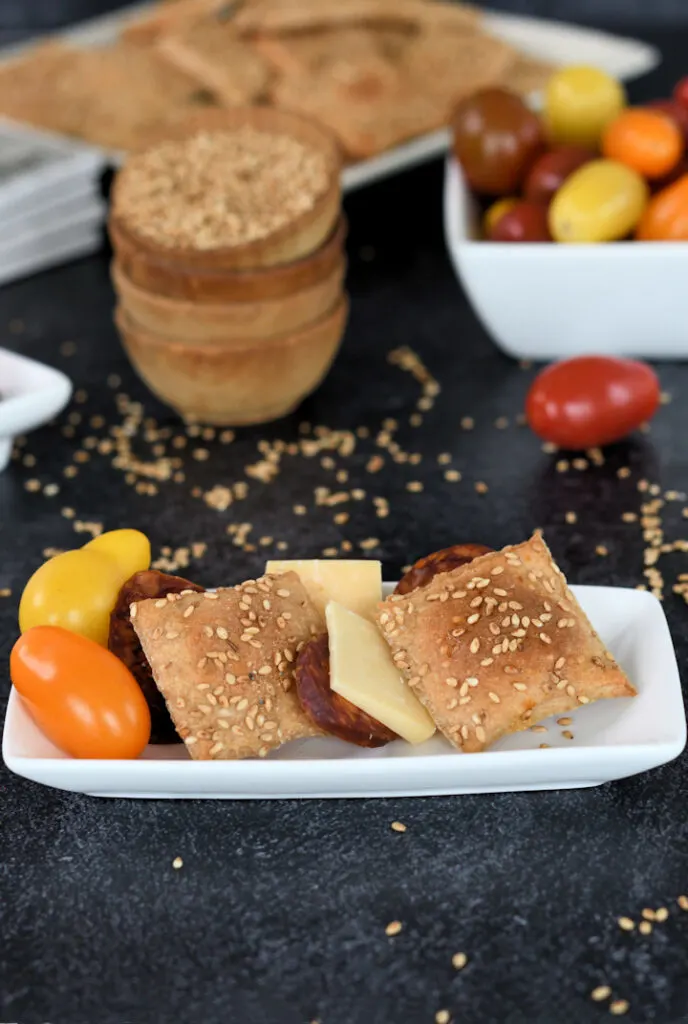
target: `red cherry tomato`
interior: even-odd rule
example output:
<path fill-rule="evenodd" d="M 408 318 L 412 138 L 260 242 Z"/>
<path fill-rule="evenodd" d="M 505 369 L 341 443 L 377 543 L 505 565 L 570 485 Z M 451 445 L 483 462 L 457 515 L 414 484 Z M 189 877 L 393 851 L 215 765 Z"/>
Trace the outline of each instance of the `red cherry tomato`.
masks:
<path fill-rule="evenodd" d="M 674 100 L 683 107 L 688 107 L 688 76 L 686 76 L 678 81 L 678 82 L 674 88 L 672 95 Z"/>
<path fill-rule="evenodd" d="M 543 203 L 547 205 L 566 179 L 577 169 L 595 158 L 593 151 L 585 147 L 573 145 L 561 145 L 553 148 L 539 157 L 531 167 L 526 177 L 523 192 L 526 200 Z"/>
<path fill-rule="evenodd" d="M 680 129 L 684 138 L 684 143 L 688 144 L 688 106 L 682 105 L 675 100 L 667 99 L 661 99 L 653 101 L 647 105 L 650 109 L 658 111 L 671 118 Z"/>
<path fill-rule="evenodd" d="M 490 240 L 504 242 L 546 242 L 553 241 L 548 226 L 548 219 L 547 208 L 541 204 L 525 201 L 518 201 L 497 220 L 490 233 Z"/>
<path fill-rule="evenodd" d="M 73 757 L 81 758 L 128 759 L 137 757 L 148 743 L 150 732 L 150 713 L 142 693 L 132 674 L 117 657 L 92 640 L 59 627 L 37 625 L 24 633 L 15 644 L 10 655 L 10 674 L 13 683 L 36 723 L 55 745 Z"/>
<path fill-rule="evenodd" d="M 654 415 L 660 400 L 660 385 L 651 367 L 638 361 L 602 356 L 583 356 L 553 364 L 540 373 L 530 388 L 526 402 L 526 415 L 531 429 L 541 438 L 566 449 L 583 449 L 609 444 L 622 438 Z"/>

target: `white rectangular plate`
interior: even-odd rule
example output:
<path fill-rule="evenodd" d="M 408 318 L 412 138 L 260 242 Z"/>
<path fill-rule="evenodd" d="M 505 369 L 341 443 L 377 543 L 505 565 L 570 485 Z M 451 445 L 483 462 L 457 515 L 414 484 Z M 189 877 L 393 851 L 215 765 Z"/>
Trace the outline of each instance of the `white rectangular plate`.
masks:
<path fill-rule="evenodd" d="M 488 31 L 514 45 L 533 58 L 564 64 L 593 64 L 624 80 L 631 80 L 651 70 L 661 62 L 660 53 L 656 48 L 640 41 L 566 23 L 495 12 L 486 12 L 484 20 Z M 447 131 L 438 131 L 420 137 L 373 158 L 348 167 L 343 172 L 342 185 L 347 192 L 442 155 L 448 147 L 449 137 Z M 73 26 L 59 35 L 66 40 L 82 46 L 102 46 L 115 40 L 124 25 L 145 13 L 152 5 L 142 4 Z M 25 47 L 14 47 L 0 51 L 0 61 L 16 55 Z M 103 165 L 121 159 L 120 155 L 102 152 Z"/>
<path fill-rule="evenodd" d="M 587 787 L 626 777 L 660 765 L 678 756 L 686 743 L 686 721 L 676 660 L 662 605 L 649 594 L 629 589 L 581 586 L 572 588 L 591 620 L 638 690 L 638 697 L 603 701 L 572 713 L 574 740 L 562 737 L 562 729 L 550 719 L 547 733 L 520 732 L 502 740 L 487 753 L 461 754 L 438 736 L 416 748 L 400 740 L 378 750 L 365 750 L 334 739 L 313 739 L 290 743 L 265 760 L 192 762 L 182 746 L 148 747 L 140 759 L 133 761 L 75 760 L 60 753 L 33 724 L 14 689 L 10 696 L 1 748 L 5 763 L 11 771 L 42 784 L 97 796 L 149 798 L 221 798 L 225 799 L 424 796 Z M 538 749 L 542 741 L 550 744 L 550 749 Z"/>

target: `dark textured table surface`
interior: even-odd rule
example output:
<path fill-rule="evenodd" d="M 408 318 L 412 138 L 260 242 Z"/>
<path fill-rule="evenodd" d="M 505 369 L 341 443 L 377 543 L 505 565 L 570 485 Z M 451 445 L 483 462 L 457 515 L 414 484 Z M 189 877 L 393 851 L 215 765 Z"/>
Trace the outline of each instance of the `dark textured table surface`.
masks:
<path fill-rule="evenodd" d="M 631 1004 L 626 1020 L 665 1024 L 688 1019 L 688 917 L 675 902 L 688 888 L 687 761 L 685 757 L 647 775 L 591 790 L 451 798 L 293 802 L 134 802 L 94 799 L 34 786 L 0 769 L 0 1021 L 27 1024 L 168 1024 L 172 1022 L 296 1024 L 426 1024 L 445 1008 L 458 1024 L 585 1024 L 610 1016 L 589 994 L 603 982 Z M 0 585 L 13 593 L 0 599 L 0 664 L 4 665 L 16 632 L 16 604 L 24 582 L 47 548 L 83 543 L 76 522 L 139 526 L 150 533 L 156 554 L 202 541 L 208 548 L 185 571 L 205 584 L 235 582 L 258 571 L 279 540 L 295 558 L 375 537 L 389 578 L 418 555 L 456 541 L 480 541 L 496 547 L 521 539 L 539 525 L 573 582 L 635 586 L 644 582 L 642 525 L 623 513 L 639 513 L 648 496 L 637 489 L 643 479 L 667 492 L 688 490 L 686 365 L 662 364 L 658 372 L 673 401 L 662 407 L 650 431 L 606 451 L 605 465 L 562 471 L 517 418 L 533 373 L 500 356 L 476 321 L 449 268 L 441 236 L 441 167 L 435 164 L 349 197 L 351 319 L 341 354 L 328 380 L 295 416 L 274 426 L 238 432 L 233 443 L 193 437 L 178 454 L 184 481 L 160 483 L 157 495 L 136 492 L 160 427 L 183 436 L 183 426 L 132 377 L 111 323 L 112 299 L 106 254 L 0 290 L 0 343 L 66 369 L 82 392 L 56 426 L 33 434 L 0 482 Z M 348 457 L 331 452 L 335 464 L 286 454 L 272 483 L 260 483 L 246 469 L 261 458 L 260 442 L 299 439 L 301 423 L 371 431 Z M 127 416 L 120 393 L 143 403 L 144 422 L 130 442 L 140 468 L 131 476 L 92 446 Z M 687 608 L 671 588 L 688 565 L 681 551 L 660 558 L 667 610 L 681 664 L 688 653 Z M 388 357 L 404 345 L 413 349 L 442 390 L 417 425 L 420 384 Z M 634 89 L 636 97 L 661 93 L 682 72 L 686 38 L 654 35 L 668 55 L 664 68 Z M 422 455 L 421 462 L 395 463 L 386 451 L 380 473 L 365 470 L 385 420 L 401 451 Z M 671 915 L 648 936 L 621 931 L 616 918 L 663 905 Z M 658 512 L 667 543 L 688 536 L 683 500 L 673 495 Z M 333 508 L 315 506 L 314 487 L 365 489 L 366 498 Z M 223 512 L 207 506 L 203 493 L 244 480 L 248 495 Z M 233 545 L 226 527 L 249 522 L 248 549 Z M 438 454 L 449 453 L 463 480 L 447 481 Z M 378 519 L 374 498 L 387 498 L 391 514 Z M 404 923 L 397 938 L 384 935 L 392 918 Z M 451 967 L 458 950 L 469 957 L 463 972 Z M 351 514 L 344 526 L 333 521 L 344 506 Z M 0 706 L 10 684 L 1 668 Z M 389 828 L 396 818 L 409 826 L 403 835 Z M 474 430 L 461 429 L 462 417 L 474 418 Z"/>

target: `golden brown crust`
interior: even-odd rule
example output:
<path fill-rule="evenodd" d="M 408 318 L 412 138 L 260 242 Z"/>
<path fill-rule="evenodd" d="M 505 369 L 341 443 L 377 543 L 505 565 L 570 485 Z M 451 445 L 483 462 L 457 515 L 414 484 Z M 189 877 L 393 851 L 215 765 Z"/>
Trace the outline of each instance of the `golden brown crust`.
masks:
<path fill-rule="evenodd" d="M 394 592 L 402 595 L 407 594 L 420 587 L 427 586 L 433 577 L 439 574 L 451 571 L 491 551 L 489 547 L 479 544 L 458 544 L 437 551 L 418 560 L 400 580 L 397 585 Z"/>
<path fill-rule="evenodd" d="M 302 710 L 294 686 L 294 665 L 298 653 L 305 643 L 323 631 L 323 622 L 297 575 L 291 572 L 278 576 L 267 576 L 212 593 L 183 595 L 174 600 L 145 601 L 137 604 L 132 620 L 158 687 L 164 697 L 177 730 L 194 759 L 230 759 L 266 756 L 270 751 L 291 740 L 322 734 Z"/>
<path fill-rule="evenodd" d="M 313 722 L 327 733 L 345 741 L 367 748 L 378 748 L 398 738 L 394 732 L 330 688 L 329 634 L 325 633 L 306 644 L 297 658 L 295 673 L 296 689 L 301 705 Z"/>
<path fill-rule="evenodd" d="M 185 591 L 202 592 L 204 588 L 183 578 L 152 570 L 135 573 L 122 587 L 111 615 L 108 642 L 108 648 L 129 668 L 140 687 L 148 704 L 151 715 L 151 743 L 177 743 L 181 741 L 174 727 L 163 697 L 155 684 L 151 670 L 131 621 L 130 610 L 132 605 L 142 600 L 166 598 L 168 594 L 179 594 Z"/>
<path fill-rule="evenodd" d="M 457 747 L 471 753 L 483 750 L 507 733 L 524 729 L 553 714 L 561 714 L 600 699 L 635 695 L 635 690 L 598 637 L 567 584 L 539 533 L 528 542 L 483 556 L 462 567 L 434 577 L 429 585 L 406 596 L 394 595 L 381 604 L 378 621 L 397 665 L 444 735 Z"/>

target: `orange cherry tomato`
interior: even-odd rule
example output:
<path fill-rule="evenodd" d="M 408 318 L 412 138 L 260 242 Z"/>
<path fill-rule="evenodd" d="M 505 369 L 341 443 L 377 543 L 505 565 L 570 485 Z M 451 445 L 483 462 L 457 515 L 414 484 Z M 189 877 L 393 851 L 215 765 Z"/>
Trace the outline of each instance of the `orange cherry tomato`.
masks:
<path fill-rule="evenodd" d="M 652 197 L 642 216 L 637 229 L 636 238 L 641 241 L 688 241 L 688 174 L 684 174 L 680 179 Z"/>
<path fill-rule="evenodd" d="M 10 655 L 10 673 L 12 682 L 37 725 L 56 746 L 74 758 L 132 759 L 137 757 L 148 743 L 151 725 L 148 707 L 141 691 L 132 674 L 117 657 L 92 640 L 59 627 L 37 626 L 30 629 L 17 640 Z"/>
<path fill-rule="evenodd" d="M 639 108 L 624 110 L 605 130 L 602 137 L 602 153 L 606 158 L 620 161 L 650 179 L 661 177 L 671 171 L 681 158 L 684 151 L 683 135 L 675 121 L 662 112 Z"/>

